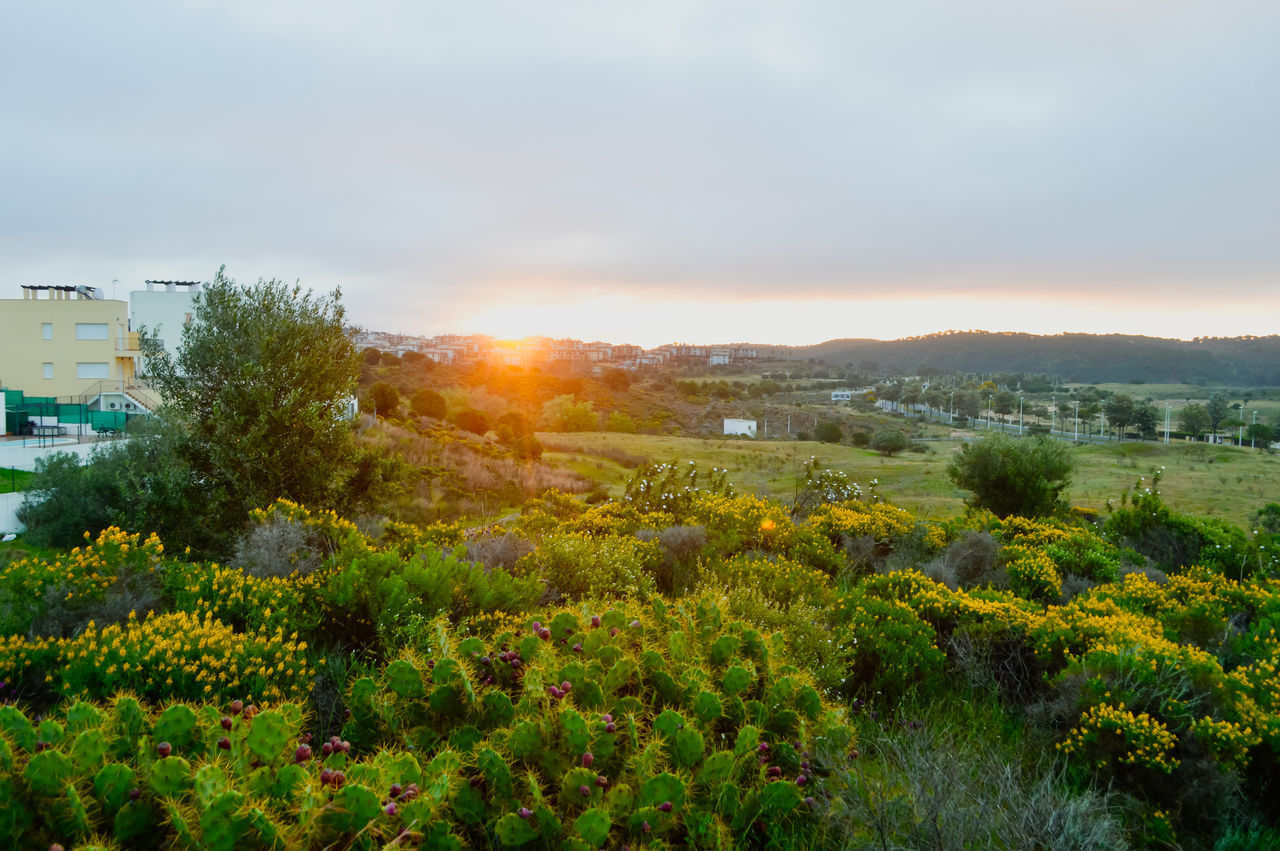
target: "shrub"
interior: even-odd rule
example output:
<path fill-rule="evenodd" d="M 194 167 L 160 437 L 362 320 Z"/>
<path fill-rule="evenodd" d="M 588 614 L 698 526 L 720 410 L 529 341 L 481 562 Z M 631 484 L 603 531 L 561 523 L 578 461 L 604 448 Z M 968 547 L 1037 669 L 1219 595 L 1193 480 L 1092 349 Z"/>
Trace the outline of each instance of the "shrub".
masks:
<path fill-rule="evenodd" d="M 615 411 L 610 413 L 605 425 L 605 429 L 610 432 L 621 433 L 629 433 L 634 434 L 637 430 L 637 426 L 633 418 L 623 412 Z"/>
<path fill-rule="evenodd" d="M 420 388 L 414 392 L 410 400 L 411 411 L 417 416 L 443 420 L 447 412 L 447 405 L 443 396 L 436 391 L 428 388 Z"/>
<path fill-rule="evenodd" d="M 1002 434 L 993 434 L 963 446 L 948 465 L 947 474 L 958 487 L 970 491 L 972 495 L 967 501 L 971 507 L 988 510 L 1002 518 L 1017 515 L 1032 517 L 1051 515 L 1066 509 L 1063 493 L 1069 485 L 1074 463 L 1069 444 L 1046 437 L 1012 438 Z"/>
<path fill-rule="evenodd" d="M 663 560 L 663 551 L 659 544 L 626 537 L 610 536 L 597 538 L 573 533 L 563 533 L 545 536 L 533 552 L 521 559 L 515 570 L 519 575 L 543 580 L 551 592 L 572 598 L 637 596 L 643 599 L 656 591 L 655 576 Z"/>
<path fill-rule="evenodd" d="M 946 655 L 937 647 L 937 632 L 906 603 L 874 596 L 860 588 L 839 597 L 836 603 L 835 622 L 843 642 L 857 647 L 849 666 L 848 681 L 841 693 L 867 700 L 877 699 L 892 703 L 917 686 L 928 682 L 942 672 Z"/>
<path fill-rule="evenodd" d="M 826 443 L 840 443 L 843 438 L 843 431 L 840 425 L 833 421 L 825 421 L 816 426 L 813 433 L 813 438 L 818 441 Z"/>
<path fill-rule="evenodd" d="M 912 444 L 907 435 L 896 429 L 880 429 L 875 432 L 871 438 L 868 445 L 871 449 L 886 457 L 890 457 L 909 448 Z"/>

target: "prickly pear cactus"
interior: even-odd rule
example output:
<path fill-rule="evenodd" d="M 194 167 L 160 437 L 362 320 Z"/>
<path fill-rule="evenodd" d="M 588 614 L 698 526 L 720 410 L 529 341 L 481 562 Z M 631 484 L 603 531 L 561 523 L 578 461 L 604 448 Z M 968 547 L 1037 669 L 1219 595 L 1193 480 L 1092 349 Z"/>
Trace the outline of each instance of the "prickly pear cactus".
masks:
<path fill-rule="evenodd" d="M 290 743 L 292 730 L 291 726 L 283 714 L 276 710 L 265 710 L 252 719 L 246 741 L 251 752 L 262 762 L 272 762 L 283 756 Z"/>

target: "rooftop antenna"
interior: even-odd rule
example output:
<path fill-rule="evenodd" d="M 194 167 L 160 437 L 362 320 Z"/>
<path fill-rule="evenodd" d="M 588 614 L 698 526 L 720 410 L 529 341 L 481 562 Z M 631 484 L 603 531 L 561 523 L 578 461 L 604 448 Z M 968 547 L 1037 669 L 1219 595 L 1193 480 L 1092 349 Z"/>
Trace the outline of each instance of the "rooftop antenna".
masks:
<path fill-rule="evenodd" d="M 119 278 L 113 278 L 112 281 L 113 288 L 112 295 L 112 299 L 115 300 L 116 298 L 116 286 L 118 283 Z"/>

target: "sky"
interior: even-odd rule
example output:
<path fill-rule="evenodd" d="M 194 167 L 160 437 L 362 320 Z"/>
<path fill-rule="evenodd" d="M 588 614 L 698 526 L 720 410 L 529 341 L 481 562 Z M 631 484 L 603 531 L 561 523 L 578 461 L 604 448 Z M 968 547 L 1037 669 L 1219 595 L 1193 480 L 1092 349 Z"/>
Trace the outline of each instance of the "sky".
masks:
<path fill-rule="evenodd" d="M 211 280 L 220 266 L 241 282 L 277 277 L 326 292 L 340 286 L 350 320 L 369 329 L 413 334 L 486 333 L 503 338 L 539 334 L 655 345 L 673 341 L 802 344 L 843 337 L 893 338 L 946 330 L 1125 333 L 1184 338 L 1278 333 L 1280 310 L 1280 3 L 1237 0 L 936 0 L 788 2 L 445 2 L 299 0 L 35 3 L 0 0 L 0 298 L 19 297 L 18 284 L 91 284 L 121 298 L 147 280 Z"/>

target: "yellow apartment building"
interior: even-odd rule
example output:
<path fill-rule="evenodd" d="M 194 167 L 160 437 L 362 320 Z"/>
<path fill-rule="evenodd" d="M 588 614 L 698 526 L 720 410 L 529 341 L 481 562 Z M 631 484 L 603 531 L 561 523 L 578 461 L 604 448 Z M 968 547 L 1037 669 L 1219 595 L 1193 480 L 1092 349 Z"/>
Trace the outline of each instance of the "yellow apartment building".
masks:
<path fill-rule="evenodd" d="M 105 393 L 127 391 L 134 385 L 137 363 L 140 356 L 137 333 L 129 330 L 129 305 L 125 301 L 102 299 L 94 287 L 24 285 L 22 299 L 0 299 L 0 387 L 22 391 L 28 396 L 39 396 L 86 402 Z"/>

